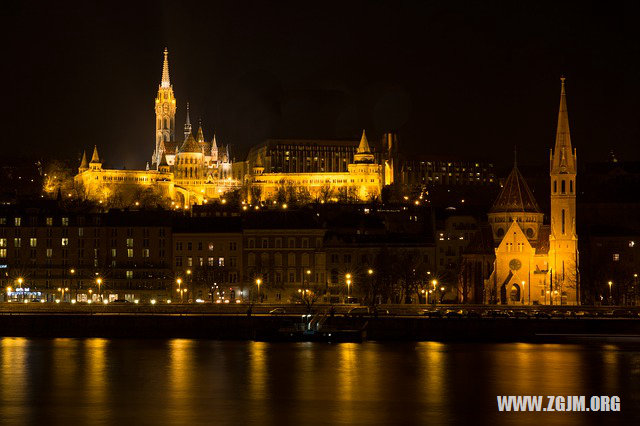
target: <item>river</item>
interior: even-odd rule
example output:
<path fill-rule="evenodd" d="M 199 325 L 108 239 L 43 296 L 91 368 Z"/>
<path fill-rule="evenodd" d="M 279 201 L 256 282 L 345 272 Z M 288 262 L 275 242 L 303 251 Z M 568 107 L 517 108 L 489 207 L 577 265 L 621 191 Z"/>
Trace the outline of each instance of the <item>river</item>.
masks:
<path fill-rule="evenodd" d="M 640 418 L 640 342 L 595 342 L 587 344 L 473 344 L 428 342 L 410 343 L 270 343 L 246 341 L 173 340 L 61 339 L 0 338 L 0 424 L 109 425 L 149 424 L 160 425 L 229 424 L 306 425 L 485 424 L 502 425 L 629 424 L 631 417 Z M 497 395 L 586 395 L 610 395 L 620 396 L 622 410 L 617 413 L 498 413 Z"/>

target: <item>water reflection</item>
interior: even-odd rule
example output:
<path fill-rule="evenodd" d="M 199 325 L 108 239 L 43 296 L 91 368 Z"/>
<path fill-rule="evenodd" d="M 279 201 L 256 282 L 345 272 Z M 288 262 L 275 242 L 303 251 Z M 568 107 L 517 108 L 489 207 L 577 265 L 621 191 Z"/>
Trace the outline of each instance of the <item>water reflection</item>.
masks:
<path fill-rule="evenodd" d="M 595 415 L 573 414 L 498 414 L 496 395 L 619 395 L 627 415 L 640 406 L 640 347 L 631 345 L 559 345 L 503 344 L 474 345 L 434 343 L 293 344 L 254 342 L 216 342 L 191 340 L 149 341 L 94 339 L 77 340 L 73 339 L 37 340 L 0 338 L 0 420 L 2 424 L 99 424 L 184 424 L 207 423 L 250 424 L 477 424 L 481 418 L 496 425 L 517 424 L 589 424 L 604 419 Z M 624 424 L 622 416 L 607 416 L 607 424 Z"/>
<path fill-rule="evenodd" d="M 29 340 L 24 338 L 0 338 L 0 418 L 2 422 L 12 422 L 16 423 L 23 422 L 27 414 L 27 407 L 24 406 L 24 402 L 27 398 L 28 353 Z"/>

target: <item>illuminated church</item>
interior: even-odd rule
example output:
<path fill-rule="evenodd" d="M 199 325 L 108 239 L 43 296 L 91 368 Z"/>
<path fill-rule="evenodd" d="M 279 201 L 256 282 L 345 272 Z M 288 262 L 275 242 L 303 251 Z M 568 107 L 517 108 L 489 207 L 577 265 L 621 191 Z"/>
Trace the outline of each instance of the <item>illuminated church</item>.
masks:
<path fill-rule="evenodd" d="M 550 170 L 551 200 L 550 225 L 543 224 L 543 214 L 526 182 L 515 164 L 500 193 L 488 214 L 488 225 L 481 228 L 464 255 L 459 285 L 462 302 L 489 303 L 516 305 L 546 305 L 577 304 L 579 291 L 578 256 L 578 238 L 576 230 L 576 190 L 577 156 L 571 144 L 564 79 L 562 77 L 561 94 L 555 145 L 550 155 Z"/>
<path fill-rule="evenodd" d="M 89 161 L 84 153 L 74 182 L 88 199 L 106 203 L 111 197 L 147 191 L 176 205 L 187 206 L 221 198 L 230 191 L 242 188 L 248 202 L 275 200 L 285 190 L 308 200 L 323 198 L 334 202 L 342 197 L 350 201 L 366 201 L 379 197 L 383 185 L 393 183 L 393 161 L 378 158 L 371 148 L 364 132 L 360 141 L 268 141 L 251 150 L 246 161 L 232 163 L 228 145 L 219 144 L 214 134 L 209 142 L 206 138 L 201 125 L 193 136 L 188 103 L 183 141 L 176 140 L 176 117 L 177 103 L 170 80 L 168 54 L 165 48 L 162 76 L 155 102 L 155 136 L 153 152 L 145 170 L 105 169 L 96 146 Z M 389 144 L 396 140 L 388 136 Z M 278 161 L 286 167 L 275 166 Z"/>
<path fill-rule="evenodd" d="M 152 191 L 155 195 L 175 202 L 179 205 L 201 204 L 207 200 L 221 198 L 226 192 L 236 189 L 240 186 L 240 182 L 232 178 L 231 170 L 232 164 L 228 146 L 219 145 L 214 134 L 210 142 L 205 140 L 203 129 L 199 126 L 196 136 L 193 135 L 188 106 L 183 141 L 177 142 L 175 132 L 175 117 L 177 106 L 169 73 L 168 52 L 165 48 L 162 76 L 155 101 L 156 127 L 155 142 L 150 164 L 143 170 L 104 169 L 96 146 L 89 162 L 84 154 L 75 180 L 89 199 L 101 202 L 118 193 L 130 193 L 146 189 Z"/>

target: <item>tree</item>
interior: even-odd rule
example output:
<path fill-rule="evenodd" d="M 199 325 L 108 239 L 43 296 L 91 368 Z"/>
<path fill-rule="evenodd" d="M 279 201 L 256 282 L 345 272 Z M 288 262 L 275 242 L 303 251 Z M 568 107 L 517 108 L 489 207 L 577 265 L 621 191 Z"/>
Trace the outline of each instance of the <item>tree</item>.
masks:
<path fill-rule="evenodd" d="M 299 303 L 305 306 L 307 314 L 311 314 L 313 306 L 319 299 L 323 293 L 323 286 L 314 284 L 312 285 L 308 285 L 303 289 L 298 289 L 294 296 L 294 302 Z"/>

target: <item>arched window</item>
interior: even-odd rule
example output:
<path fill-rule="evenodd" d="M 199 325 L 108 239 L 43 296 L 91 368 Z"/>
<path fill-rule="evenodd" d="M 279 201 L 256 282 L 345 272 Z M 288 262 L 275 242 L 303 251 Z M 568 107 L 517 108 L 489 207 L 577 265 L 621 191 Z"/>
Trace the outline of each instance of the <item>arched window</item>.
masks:
<path fill-rule="evenodd" d="M 561 182 L 561 192 L 563 195 L 566 191 L 566 186 L 564 178 Z"/>
<path fill-rule="evenodd" d="M 165 117 L 164 122 L 164 129 L 167 129 L 168 127 L 167 120 Z"/>
<path fill-rule="evenodd" d="M 520 287 L 516 284 L 514 283 L 511 288 L 510 296 L 510 300 L 513 302 L 518 302 L 520 301 L 521 293 Z"/>
<path fill-rule="evenodd" d="M 562 209 L 561 214 L 561 230 L 562 234 L 565 234 L 565 209 Z"/>
<path fill-rule="evenodd" d="M 557 182 L 555 179 L 553 182 L 553 192 L 556 193 L 557 191 Z"/>
<path fill-rule="evenodd" d="M 569 188 L 570 193 L 573 193 L 573 182 L 571 179 L 569 182 L 569 187 L 570 189 Z"/>

